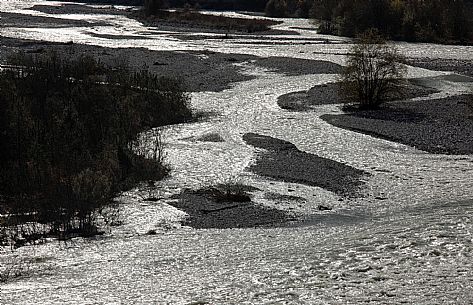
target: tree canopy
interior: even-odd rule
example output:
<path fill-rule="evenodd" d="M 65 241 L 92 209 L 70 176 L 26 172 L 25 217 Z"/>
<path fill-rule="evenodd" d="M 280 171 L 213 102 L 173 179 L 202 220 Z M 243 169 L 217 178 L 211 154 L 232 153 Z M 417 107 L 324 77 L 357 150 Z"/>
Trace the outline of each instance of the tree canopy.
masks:
<path fill-rule="evenodd" d="M 315 0 L 312 10 L 312 16 L 320 21 L 320 31 L 324 33 L 353 37 L 371 28 L 375 28 L 381 33 L 390 39 L 411 41 L 451 43 L 469 43 L 473 42 L 472 9 L 472 1 L 462 0 L 431 0 L 427 1 L 419 0 Z"/>

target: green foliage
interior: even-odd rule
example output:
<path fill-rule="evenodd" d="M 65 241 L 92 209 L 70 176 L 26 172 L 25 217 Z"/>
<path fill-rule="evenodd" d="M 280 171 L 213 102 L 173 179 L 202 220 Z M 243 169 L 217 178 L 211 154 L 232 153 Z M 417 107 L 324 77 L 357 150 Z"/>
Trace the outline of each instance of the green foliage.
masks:
<path fill-rule="evenodd" d="M 133 153 L 133 146 L 138 140 L 141 132 L 153 127 L 183 122 L 191 117 L 187 97 L 175 80 L 164 78 L 159 78 L 146 71 L 134 72 L 125 67 L 108 67 L 86 56 L 74 60 L 64 59 L 55 54 L 36 56 L 17 54 L 8 59 L 9 68 L 0 71 L 0 184 L 0 210 L 15 215 L 34 215 L 34 221 L 57 224 L 58 230 L 79 229 L 89 229 L 97 210 L 106 205 L 124 188 L 141 180 L 161 179 L 167 171 L 160 160 L 151 160 Z"/>
<path fill-rule="evenodd" d="M 370 30 L 358 38 L 357 42 L 351 49 L 342 76 L 342 92 L 348 100 L 359 104 L 361 108 L 375 108 L 392 96 L 397 91 L 401 88 L 399 85 L 404 79 L 407 70 L 404 64 L 402 64 L 403 59 L 394 46 L 388 45 L 380 35 L 375 30 Z"/>
<path fill-rule="evenodd" d="M 434 0 L 425 1 L 421 0 L 321 0 L 315 0 L 312 10 L 312 17 L 320 21 L 320 32 L 345 36 L 354 37 L 371 28 L 376 28 L 389 39 L 428 42 L 455 43 L 473 42 L 473 29 L 471 9 L 471 1 L 457 0 L 450 1 Z"/>

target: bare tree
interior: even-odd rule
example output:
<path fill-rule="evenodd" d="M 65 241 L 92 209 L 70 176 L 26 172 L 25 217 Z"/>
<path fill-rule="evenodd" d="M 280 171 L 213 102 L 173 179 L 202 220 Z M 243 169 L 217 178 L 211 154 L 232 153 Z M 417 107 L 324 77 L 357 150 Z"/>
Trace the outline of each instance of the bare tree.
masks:
<path fill-rule="evenodd" d="M 342 94 L 350 101 L 359 104 L 360 108 L 376 108 L 399 90 L 401 90 L 400 83 L 404 82 L 407 69 L 403 63 L 403 57 L 393 45 L 387 44 L 385 40 L 374 30 L 369 30 L 357 39 L 356 43 L 350 50 L 344 71 L 342 73 L 342 79 L 341 84 Z"/>

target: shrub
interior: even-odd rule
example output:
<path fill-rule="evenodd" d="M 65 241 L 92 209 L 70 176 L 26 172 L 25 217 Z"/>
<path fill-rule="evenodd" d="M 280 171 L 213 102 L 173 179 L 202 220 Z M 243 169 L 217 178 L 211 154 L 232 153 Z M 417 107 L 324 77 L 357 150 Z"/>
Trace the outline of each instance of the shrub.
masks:
<path fill-rule="evenodd" d="M 312 17 L 320 21 L 319 32 L 345 36 L 354 37 L 371 28 L 375 28 L 391 39 L 413 41 L 424 41 L 446 43 L 471 43 L 473 39 L 472 1 L 460 0 L 451 1 L 435 0 L 424 1 L 420 0 L 403 1 L 395 0 L 364 0 L 360 1 L 346 0 L 314 0 L 311 12 Z"/>
<path fill-rule="evenodd" d="M 97 231 L 94 224 L 97 212 L 109 203 L 122 190 L 141 180 L 161 179 L 168 171 L 162 163 L 162 150 L 152 156 L 138 156 L 133 152 L 142 132 L 153 127 L 183 122 L 191 117 L 187 96 L 180 88 L 180 84 L 171 79 L 157 77 L 146 71 L 134 72 L 123 66 L 117 68 L 105 66 L 89 56 L 71 60 L 52 54 L 31 56 L 18 54 L 9 58 L 8 64 L 11 68 L 0 71 L 0 175 L 0 210 L 18 218 L 52 225 L 54 231 L 58 234 L 75 231 L 89 235 Z"/>
<path fill-rule="evenodd" d="M 287 4 L 286 0 L 269 0 L 267 3 L 265 10 L 265 14 L 266 16 L 275 17 L 285 17 L 287 12 Z"/>
<path fill-rule="evenodd" d="M 155 14 L 160 10 L 164 9 L 167 5 L 166 6 L 165 0 L 144 0 L 144 8 L 145 12 L 147 15 L 151 15 Z"/>
<path fill-rule="evenodd" d="M 385 40 L 374 30 L 370 30 L 358 38 L 357 41 L 350 50 L 345 68 L 342 73 L 341 92 L 349 101 L 359 104 L 360 108 L 376 108 L 400 88 L 399 84 L 403 81 L 407 70 L 404 64 L 402 64 L 403 58 L 394 46 L 387 44 Z"/>

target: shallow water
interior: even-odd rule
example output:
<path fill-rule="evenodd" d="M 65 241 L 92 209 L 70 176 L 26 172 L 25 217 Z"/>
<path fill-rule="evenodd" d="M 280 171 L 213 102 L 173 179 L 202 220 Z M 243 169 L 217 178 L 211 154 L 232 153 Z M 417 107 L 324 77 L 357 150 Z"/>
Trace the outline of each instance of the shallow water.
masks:
<path fill-rule="evenodd" d="M 473 302 L 472 235 L 473 203 L 469 201 L 473 187 L 473 157 L 429 154 L 407 146 L 336 128 L 319 119 L 321 114 L 341 112 L 337 105 L 321 106 L 308 113 L 289 112 L 278 108 L 277 96 L 336 80 L 334 75 L 285 76 L 255 66 L 250 62 L 238 65 L 244 73 L 258 76 L 253 80 L 234 84 L 232 88 L 219 92 L 192 93 L 192 105 L 196 110 L 216 113 L 206 121 L 169 127 L 164 131 L 171 176 L 153 189 L 133 190 L 121 198 L 124 224 L 98 240 L 77 239 L 67 244 L 52 242 L 41 246 L 21 248 L 14 253 L 6 252 L 0 255 L 0 263 L 6 264 L 11 259 L 35 259 L 27 275 L 6 284 L 0 284 L 0 304 L 51 303 L 109 304 L 113 303 L 172 304 L 323 304 L 358 303 L 468 304 Z M 157 32 L 123 16 L 105 15 L 50 15 L 54 17 L 108 22 L 107 26 L 60 29 L 32 28 L 0 28 L 0 34 L 10 37 L 76 42 L 111 47 L 140 46 L 155 50 L 209 50 L 218 52 L 328 60 L 342 64 L 349 45 L 345 39 L 318 35 L 306 20 L 286 20 L 275 28 L 296 31 L 293 35 L 276 36 L 279 40 L 271 43 L 255 34 L 252 38 L 187 40 L 179 39 L 180 32 Z M 262 189 L 255 194 L 255 201 L 304 215 L 305 221 L 282 228 L 210 230 L 195 230 L 178 225 L 185 214 L 168 205 L 171 196 L 187 186 L 193 188 L 236 180 Z M 254 161 L 257 150 L 245 144 L 241 136 L 249 131 L 291 141 L 301 150 L 338 161 L 369 172 L 360 198 L 346 199 L 320 188 L 268 180 L 244 170 Z M 411 57 L 473 59 L 473 47 L 397 43 L 402 52 Z M 443 79 L 434 83 L 441 92 L 430 97 L 440 97 L 468 92 L 472 83 L 456 83 Z M 32 5 L 45 2 L 12 0 L 0 2 L 0 10 L 45 16 L 49 15 L 26 9 Z M 264 197 L 266 191 L 306 198 L 302 206 L 289 202 L 277 205 Z M 216 131 L 226 140 L 221 143 L 198 142 L 192 139 Z M 410 67 L 409 77 L 425 77 L 449 74 Z M 98 38 L 90 33 L 121 35 L 142 35 L 143 39 L 112 39 Z M 165 199 L 158 202 L 146 202 L 142 199 L 154 192 Z M 317 212 L 319 204 L 334 207 L 332 212 Z M 158 228 L 158 235 L 144 235 L 148 230 Z"/>

